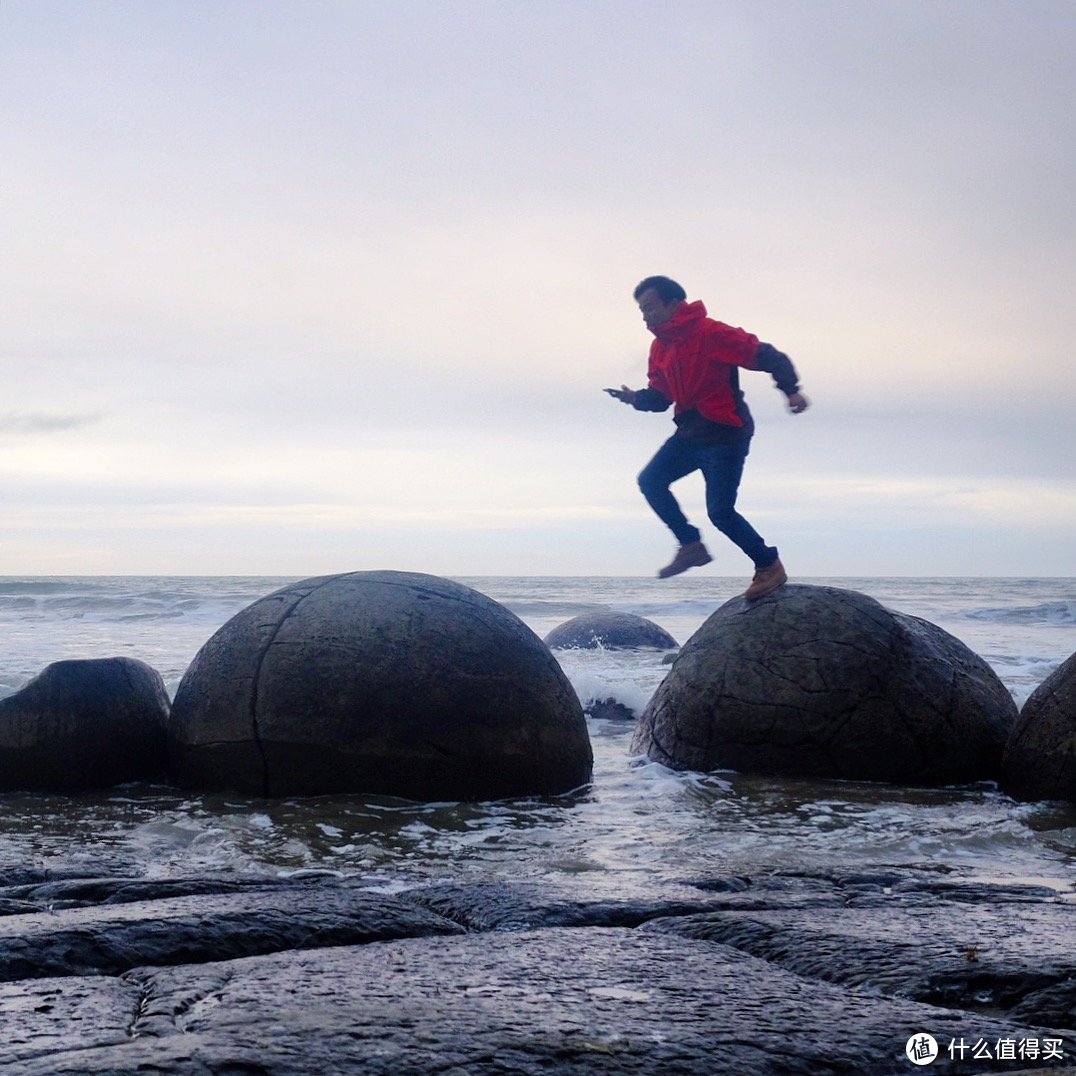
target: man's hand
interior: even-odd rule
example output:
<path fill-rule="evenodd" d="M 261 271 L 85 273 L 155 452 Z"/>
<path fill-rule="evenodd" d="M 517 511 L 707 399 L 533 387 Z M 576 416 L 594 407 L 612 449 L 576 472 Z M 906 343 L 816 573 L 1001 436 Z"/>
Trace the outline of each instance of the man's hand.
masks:
<path fill-rule="evenodd" d="M 809 406 L 809 402 L 807 398 L 798 392 L 788 396 L 788 407 L 792 414 L 799 414 L 806 410 Z"/>
<path fill-rule="evenodd" d="M 635 390 L 630 389 L 626 385 L 622 385 L 620 389 L 606 388 L 604 392 L 626 404 L 633 405 L 635 398 Z"/>

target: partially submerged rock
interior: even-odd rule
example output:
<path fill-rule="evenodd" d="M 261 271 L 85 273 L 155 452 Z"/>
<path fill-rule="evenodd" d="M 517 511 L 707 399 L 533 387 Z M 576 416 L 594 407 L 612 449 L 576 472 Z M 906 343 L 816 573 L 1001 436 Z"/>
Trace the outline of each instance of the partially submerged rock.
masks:
<path fill-rule="evenodd" d="M 377 793 L 423 800 L 475 800 L 568 792 L 590 780 L 592 754 L 580 702 L 552 654 L 523 622 L 491 599 L 457 583 L 427 575 L 385 571 L 329 576 L 292 584 L 254 603 L 223 626 L 199 652 L 177 690 L 169 727 L 170 769 L 180 785 L 209 789 L 233 789 L 271 796 L 341 792 Z"/>
<path fill-rule="evenodd" d="M 165 731 L 170 702 L 161 676 L 146 663 L 126 657 L 54 662 L 15 694 L 0 700 L 0 789 L 69 792 L 105 788 L 121 783 L 160 777 L 166 768 Z"/>
<path fill-rule="evenodd" d="M 1044 799 L 1061 799 L 1076 802 L 1076 654 L 1073 654 L 1040 684 L 1026 702 L 1005 750 L 1002 786 L 1010 794 L 1024 800 Z"/>
<path fill-rule="evenodd" d="M 584 703 L 584 711 L 589 717 L 604 720 L 631 721 L 635 720 L 637 715 L 633 709 L 613 696 L 600 699 L 591 699 Z"/>
<path fill-rule="evenodd" d="M 737 597 L 719 608 L 684 646 L 641 718 L 630 750 L 675 768 L 708 771 L 724 769 L 775 775 L 873 780 L 915 785 L 968 782 L 999 777 L 1004 744 L 1017 717 L 1015 702 L 989 666 L 957 639 L 925 620 L 889 611 L 862 593 L 830 587 L 787 585 L 753 604 Z"/>
<path fill-rule="evenodd" d="M 581 614 L 561 624 L 548 633 L 545 639 L 546 645 L 553 649 L 624 649 L 641 648 L 674 649 L 678 644 L 668 632 L 655 623 L 641 616 L 629 613 L 605 611 L 601 612 Z"/>

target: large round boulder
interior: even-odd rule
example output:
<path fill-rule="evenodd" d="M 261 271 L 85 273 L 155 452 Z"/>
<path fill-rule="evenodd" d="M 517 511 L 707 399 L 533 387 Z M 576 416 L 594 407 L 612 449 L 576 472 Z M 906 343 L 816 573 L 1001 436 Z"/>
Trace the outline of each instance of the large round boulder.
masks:
<path fill-rule="evenodd" d="M 254 603 L 223 626 L 199 652 L 178 687 L 169 725 L 170 766 L 175 781 L 187 787 L 239 790 L 267 796 L 353 792 L 391 795 L 421 800 L 476 800 L 566 792 L 589 781 L 593 758 L 580 702 L 551 653 L 526 625 L 500 604 L 460 584 L 425 574 L 373 571 L 321 577 L 292 584 Z"/>
<path fill-rule="evenodd" d="M 866 595 L 838 588 L 788 585 L 753 603 L 735 597 L 717 610 L 685 645 L 641 717 L 630 749 L 674 768 L 705 771 L 728 769 L 772 775 L 873 780 L 930 785 L 998 778 L 1005 741 L 1017 717 L 1015 702 L 989 666 L 952 635 L 922 619 L 889 611 Z"/>
<path fill-rule="evenodd" d="M 546 645 L 553 649 L 621 649 L 644 648 L 673 649 L 679 645 L 670 634 L 654 622 L 636 614 L 621 612 L 596 612 L 578 615 L 554 628 L 545 638 Z"/>
<path fill-rule="evenodd" d="M 130 781 L 162 777 L 166 767 L 166 726 L 169 710 L 168 692 L 159 673 L 143 662 L 123 657 L 67 660 L 51 664 L 16 693 L 0 701 L 0 789 L 69 792 L 103 788 Z"/>
<path fill-rule="evenodd" d="M 1002 786 L 1005 791 L 1022 800 L 1062 799 L 1076 802 L 1076 653 L 1064 662 L 1038 686 L 1025 703 L 1005 751 Z"/>

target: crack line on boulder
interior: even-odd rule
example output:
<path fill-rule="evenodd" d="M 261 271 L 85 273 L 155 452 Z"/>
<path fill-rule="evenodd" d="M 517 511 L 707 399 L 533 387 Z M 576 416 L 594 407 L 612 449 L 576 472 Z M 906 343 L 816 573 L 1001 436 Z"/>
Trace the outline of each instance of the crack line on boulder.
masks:
<path fill-rule="evenodd" d="M 319 585 L 299 595 L 283 615 L 277 621 L 270 635 L 258 654 L 252 679 L 249 713 L 251 722 L 253 740 L 262 763 L 263 781 L 263 795 L 270 796 L 270 778 L 268 762 L 258 723 L 257 706 L 261 671 L 269 651 L 283 626 L 295 613 L 299 605 L 311 594 L 334 581 L 335 577 L 329 577 Z"/>

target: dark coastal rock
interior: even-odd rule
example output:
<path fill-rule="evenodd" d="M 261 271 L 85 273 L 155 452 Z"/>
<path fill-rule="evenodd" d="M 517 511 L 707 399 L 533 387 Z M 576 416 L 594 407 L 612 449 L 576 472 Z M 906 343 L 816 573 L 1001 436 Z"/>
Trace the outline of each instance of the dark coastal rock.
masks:
<path fill-rule="evenodd" d="M 603 699 L 592 699 L 584 702 L 584 713 L 595 719 L 625 721 L 634 721 L 637 715 L 634 710 L 613 697 L 608 697 Z"/>
<path fill-rule="evenodd" d="M 396 938 L 461 933 L 461 926 L 412 903 L 367 893 L 336 884 L 296 884 L 285 886 L 264 883 L 230 892 L 203 893 L 104 905 L 87 904 L 66 909 L 48 905 L 44 915 L 18 914 L 0 918 L 0 982 L 63 975 L 115 975 L 143 965 L 195 964 L 311 947 L 357 944 Z"/>
<path fill-rule="evenodd" d="M 104 788 L 129 781 L 156 778 L 164 773 L 166 762 L 166 725 L 170 703 L 161 675 L 143 662 L 123 657 L 66 661 L 51 664 L 17 693 L 0 700 L 0 789 L 68 792 Z"/>
<path fill-rule="evenodd" d="M 832 1074 L 894 1076 L 912 1071 L 904 1050 L 911 1037 L 930 1032 L 942 1047 L 931 1073 L 1005 1072 L 1066 1067 L 1074 1057 L 1070 984 L 1076 981 L 1076 935 L 1066 927 L 1072 909 L 1049 891 L 1017 894 L 1018 887 L 939 885 L 916 871 L 892 869 L 876 874 L 713 879 L 698 901 L 593 902 L 509 886 L 435 886 L 391 897 L 354 891 L 346 882 L 295 885 L 296 927 L 284 922 L 288 885 L 247 893 L 241 914 L 253 922 L 262 898 L 267 922 L 290 934 L 289 948 L 203 963 L 206 947 L 183 956 L 196 908 L 161 900 L 161 937 L 178 925 L 177 945 L 155 943 L 148 937 L 153 905 L 101 909 L 100 927 L 118 938 L 126 924 L 143 923 L 152 960 L 116 975 L 117 962 L 77 964 L 0 984 L 0 1071 L 27 1076 L 152 1072 L 167 1076 L 219 1072 L 304 1076 L 311 1072 L 383 1076 L 426 1073 L 642 1074 Z M 43 911 L 27 942 L 41 952 L 61 956 L 61 941 L 75 938 L 69 921 L 61 915 L 55 945 L 46 944 L 51 915 Z M 1016 1049 L 1029 1041 L 1040 1049 L 1032 1066 Z M 221 925 L 241 909 L 221 907 L 209 926 Z M 5 943 L 35 918 L 21 915 L 6 933 Z M 970 1058 L 974 1044 L 987 1044 L 988 1060 Z M 82 929 L 94 929 L 91 908 L 79 915 Z M 359 924 L 351 941 L 343 940 L 349 916 Z M 949 1055 L 949 1044 L 965 1044 L 964 1057 Z M 996 1055 L 1002 1041 L 1014 1047 L 1006 1059 Z M 752 898 L 751 907 L 722 906 Z"/>
<path fill-rule="evenodd" d="M 438 1072 L 467 1074 L 734 1073 L 740 1076 L 869 1072 L 877 1076 L 907 1072 L 904 1043 L 927 1027 L 937 1036 L 1002 1038 L 1019 1030 L 1004 1021 L 884 998 L 799 978 L 727 946 L 615 928 L 591 932 L 584 947 L 574 929 L 397 943 L 182 968 L 143 969 L 116 980 L 42 981 L 21 997 L 26 1015 L 18 1030 L 20 1076 L 152 1071 L 157 1073 L 252 1072 L 305 1076 L 312 1072 L 390 1076 Z M 52 1013 L 79 1027 L 78 1042 Z M 96 1025 L 84 1016 L 96 1008 Z"/>
<path fill-rule="evenodd" d="M 201 649 L 179 685 L 169 725 L 170 768 L 177 783 L 189 787 L 238 790 L 271 796 L 361 792 L 428 800 L 477 800 L 567 792 L 588 782 L 593 759 L 581 707 L 572 687 L 547 648 L 518 618 L 494 601 L 462 585 L 428 575 L 382 571 L 329 576 L 293 584 L 259 600 L 224 625 Z"/>
<path fill-rule="evenodd" d="M 722 904 L 713 897 L 666 897 L 647 900 L 600 900 L 581 898 L 579 894 L 550 886 L 516 883 L 473 883 L 469 884 L 447 884 L 406 891 L 402 897 L 472 931 L 516 931 L 563 927 L 635 927 L 654 919 L 705 912 Z"/>
<path fill-rule="evenodd" d="M 989 666 L 957 639 L 925 620 L 889 611 L 863 593 L 828 587 L 788 585 L 751 604 L 737 597 L 719 608 L 686 644 L 640 719 L 630 750 L 675 768 L 707 771 L 725 769 L 774 775 L 888 781 L 911 785 L 957 783 L 998 778 L 1004 745 L 1018 714 L 1011 696 Z"/>
<path fill-rule="evenodd" d="M 1058 799 L 1076 802 L 1076 654 L 1073 654 L 1040 684 L 1026 702 L 1006 747 L 1003 766 L 1002 787 L 1013 796 L 1025 800 Z"/>
<path fill-rule="evenodd" d="M 9 883 L 0 879 L 0 900 L 21 904 L 20 910 L 38 911 L 47 909 L 51 912 L 67 909 L 164 900 L 174 898 L 244 893 L 254 891 L 259 893 L 268 889 L 315 885 L 328 879 L 336 880 L 336 874 L 323 875 L 316 872 L 306 872 L 299 883 L 294 877 L 284 878 L 255 877 L 251 878 L 218 877 L 166 878 L 153 879 L 132 877 L 86 876 L 42 878 Z"/>
<path fill-rule="evenodd" d="M 996 1012 L 1012 1010 L 1032 1026 L 1076 1027 L 1076 1010 L 1058 1011 L 1063 998 L 1071 998 L 1076 962 L 1076 944 L 1071 927 L 1073 908 L 1054 891 L 1034 886 L 950 885 L 938 888 L 902 871 L 871 893 L 862 883 L 848 885 L 838 875 L 831 884 L 848 903 L 827 906 L 818 899 L 810 903 L 778 902 L 742 908 L 740 899 L 730 898 L 725 909 L 647 920 L 642 930 L 673 933 L 731 946 L 806 978 L 871 990 L 936 1006 Z M 1052 949 L 1046 939 L 1058 940 Z"/>
<path fill-rule="evenodd" d="M 598 612 L 579 615 L 559 625 L 546 635 L 545 642 L 552 649 L 623 649 L 642 648 L 675 649 L 678 644 L 672 636 L 657 624 L 639 615 L 621 612 Z"/>

